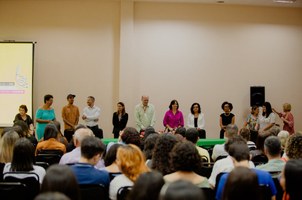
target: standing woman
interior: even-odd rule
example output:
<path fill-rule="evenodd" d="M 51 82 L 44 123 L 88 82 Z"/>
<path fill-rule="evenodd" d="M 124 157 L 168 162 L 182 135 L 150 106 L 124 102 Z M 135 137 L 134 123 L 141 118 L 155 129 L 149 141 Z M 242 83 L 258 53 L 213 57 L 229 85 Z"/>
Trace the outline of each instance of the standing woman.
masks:
<path fill-rule="evenodd" d="M 47 124 L 50 122 L 55 120 L 55 114 L 54 110 L 51 106 L 53 102 L 53 96 L 49 94 L 48 94 L 44 96 L 44 105 L 37 110 L 36 113 L 36 123 L 37 121 L 36 129 L 37 137 L 38 141 L 42 139 L 44 135 L 44 130 Z"/>
<path fill-rule="evenodd" d="M 270 129 L 270 128 L 274 126 L 276 117 L 272 110 L 271 104 L 268 102 L 264 102 L 263 107 L 262 115 L 260 115 L 258 119 L 259 129 L 259 133 Z"/>
<path fill-rule="evenodd" d="M 169 106 L 169 109 L 165 114 L 163 121 L 163 125 L 165 126 L 165 130 L 168 130 L 168 132 L 174 132 L 177 128 L 185 126 L 184 125 L 184 120 L 182 112 L 178 110 L 179 106 L 178 101 L 176 100 L 172 100 Z"/>
<path fill-rule="evenodd" d="M 295 133 L 294 126 L 294 118 L 291 112 L 291 104 L 287 103 L 284 103 L 283 106 L 283 113 L 280 113 L 278 112 L 274 109 L 272 109 L 280 118 L 283 122 L 284 123 L 283 130 L 288 131 L 290 135 L 294 134 Z"/>
<path fill-rule="evenodd" d="M 258 123 L 259 107 L 255 105 L 251 107 L 251 112 L 247 117 L 247 118 L 244 123 L 244 128 L 245 128 L 249 129 L 250 133 L 250 140 L 254 142 L 256 142 L 258 135 Z"/>
<path fill-rule="evenodd" d="M 118 102 L 117 105 L 117 112 L 114 112 L 113 115 L 112 122 L 113 126 L 113 130 L 114 138 L 118 138 L 119 136 L 119 132 L 125 128 L 127 124 L 128 119 L 128 115 L 125 110 L 125 106 L 123 102 Z"/>
<path fill-rule="evenodd" d="M 201 112 L 200 104 L 198 103 L 193 103 L 190 110 L 191 110 L 191 114 L 190 112 L 187 119 L 187 124 L 188 128 L 196 128 L 198 130 L 199 134 L 199 138 L 206 138 L 205 125 L 205 123 L 204 114 L 202 113 Z"/>
<path fill-rule="evenodd" d="M 224 138 L 224 134 L 226 126 L 230 124 L 235 124 L 235 115 L 232 113 L 231 112 L 233 108 L 232 104 L 229 102 L 226 101 L 222 103 L 221 107 L 223 110 L 225 112 L 220 115 L 220 125 L 221 129 L 220 134 L 220 138 L 222 139 Z"/>
<path fill-rule="evenodd" d="M 24 121 L 28 126 L 30 130 L 30 132 L 33 132 L 34 129 L 33 122 L 32 118 L 28 115 L 27 116 L 27 112 L 28 110 L 26 105 L 20 105 L 19 108 L 19 112 L 20 113 L 16 114 L 14 121 L 13 121 L 14 123 L 20 120 Z"/>

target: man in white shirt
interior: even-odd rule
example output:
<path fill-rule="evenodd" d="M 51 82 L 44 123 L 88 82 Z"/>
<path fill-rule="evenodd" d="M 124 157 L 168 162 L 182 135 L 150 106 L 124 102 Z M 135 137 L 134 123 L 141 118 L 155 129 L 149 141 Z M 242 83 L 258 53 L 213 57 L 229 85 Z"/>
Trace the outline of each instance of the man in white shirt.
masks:
<path fill-rule="evenodd" d="M 84 108 L 83 113 L 82 119 L 85 120 L 86 124 L 87 127 L 92 130 L 95 136 L 101 138 L 103 138 L 103 133 L 102 129 L 99 129 L 98 124 L 99 119 L 100 115 L 100 108 L 94 105 L 95 99 L 93 96 L 88 96 L 87 100 L 87 104 L 88 106 Z"/>
<path fill-rule="evenodd" d="M 155 118 L 155 109 L 153 105 L 149 103 L 149 96 L 142 96 L 141 101 L 143 102 L 135 106 L 135 116 L 136 128 L 138 132 L 143 132 L 148 126 L 152 126 L 152 128 L 155 124 L 156 119 Z"/>
<path fill-rule="evenodd" d="M 212 154 L 212 158 L 215 162 L 219 156 L 228 156 L 228 154 L 225 150 L 224 144 L 218 144 L 214 146 Z M 226 129 L 224 135 L 226 139 L 226 143 L 227 141 L 227 140 L 238 134 L 238 127 L 234 124 L 230 124 L 226 126 Z"/>

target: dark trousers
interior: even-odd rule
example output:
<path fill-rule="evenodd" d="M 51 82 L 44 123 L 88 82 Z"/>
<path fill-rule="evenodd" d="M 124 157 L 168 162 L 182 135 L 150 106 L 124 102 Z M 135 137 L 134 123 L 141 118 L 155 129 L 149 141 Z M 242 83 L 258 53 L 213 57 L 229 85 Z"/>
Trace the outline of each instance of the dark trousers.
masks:
<path fill-rule="evenodd" d="M 74 132 L 74 130 L 68 129 L 70 130 L 67 129 L 65 130 L 64 131 L 64 135 L 66 138 L 68 142 L 68 143 L 72 140 Z"/>
<path fill-rule="evenodd" d="M 201 139 L 206 139 L 206 131 L 204 129 L 200 129 L 201 130 L 198 130 L 200 140 Z"/>
<path fill-rule="evenodd" d="M 103 138 L 103 130 L 98 127 L 98 125 L 94 126 L 91 126 L 93 127 L 87 126 L 90 130 L 91 129 L 95 136 L 101 139 Z"/>
<path fill-rule="evenodd" d="M 220 132 L 220 139 L 224 139 L 224 134 L 225 130 L 223 129 L 221 129 Z"/>

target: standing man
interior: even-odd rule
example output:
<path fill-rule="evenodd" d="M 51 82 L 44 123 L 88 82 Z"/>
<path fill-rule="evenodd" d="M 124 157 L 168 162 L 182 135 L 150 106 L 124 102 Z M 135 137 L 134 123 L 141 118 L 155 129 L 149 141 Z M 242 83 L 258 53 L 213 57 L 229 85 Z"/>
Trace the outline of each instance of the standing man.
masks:
<path fill-rule="evenodd" d="M 152 128 L 155 124 L 156 119 L 155 118 L 155 109 L 153 105 L 149 103 L 149 96 L 142 96 L 141 99 L 142 103 L 135 106 L 135 116 L 136 128 L 138 132 L 144 132 L 145 130 L 148 126 L 152 126 Z"/>
<path fill-rule="evenodd" d="M 74 133 L 76 125 L 78 125 L 79 119 L 80 113 L 79 115 L 79 110 L 77 106 L 73 105 L 74 101 L 74 97 L 76 97 L 76 96 L 72 94 L 68 94 L 67 98 L 68 104 L 62 108 L 62 118 L 64 122 L 64 135 L 66 138 L 68 142 L 70 142 Z"/>
<path fill-rule="evenodd" d="M 87 104 L 88 106 L 84 108 L 83 113 L 82 119 L 85 120 L 86 124 L 87 127 L 92 130 L 95 136 L 99 138 L 103 138 L 103 133 L 102 129 L 99 129 L 98 124 L 99 119 L 100 115 L 100 108 L 94 105 L 95 99 L 93 96 L 88 96 L 87 100 Z"/>

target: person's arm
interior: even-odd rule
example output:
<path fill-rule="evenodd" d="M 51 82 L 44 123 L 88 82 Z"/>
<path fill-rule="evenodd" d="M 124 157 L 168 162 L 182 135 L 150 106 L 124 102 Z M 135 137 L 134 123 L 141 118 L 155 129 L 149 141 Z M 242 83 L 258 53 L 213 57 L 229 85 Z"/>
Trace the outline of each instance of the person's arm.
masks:
<path fill-rule="evenodd" d="M 187 127 L 190 128 L 194 128 L 194 119 L 192 122 L 192 115 L 193 114 L 189 113 L 187 119 Z"/>
<path fill-rule="evenodd" d="M 283 117 L 281 117 L 281 120 L 285 123 L 289 125 L 290 128 L 291 126 L 291 129 L 294 125 L 294 119 L 292 114 L 290 113 L 285 113 L 287 114 Z"/>
<path fill-rule="evenodd" d="M 40 109 L 38 109 L 36 113 L 36 122 L 41 123 L 48 123 L 52 121 L 53 120 L 48 120 L 42 119 L 42 112 L 44 112 Z"/>
<path fill-rule="evenodd" d="M 87 120 L 90 121 L 98 121 L 100 116 L 100 108 L 96 107 L 95 108 L 95 112 L 91 113 L 91 115 L 87 115 L 89 114 L 87 112 L 86 115 L 85 114 Z"/>
<path fill-rule="evenodd" d="M 153 128 L 156 122 L 155 111 L 155 110 L 154 106 L 152 106 L 152 117 L 151 124 L 150 124 Z"/>
<path fill-rule="evenodd" d="M 180 122 L 178 126 L 179 127 L 184 127 L 184 119 L 183 115 L 181 111 L 179 111 L 180 115 Z"/>
<path fill-rule="evenodd" d="M 201 129 L 205 129 L 205 121 L 204 114 L 200 113 L 202 114 L 199 114 L 198 122 L 199 120 L 200 122 L 200 124 L 198 124 L 198 128 Z"/>
<path fill-rule="evenodd" d="M 220 124 L 221 129 L 225 129 L 225 127 L 222 122 L 222 117 L 220 116 L 219 124 Z"/>
<path fill-rule="evenodd" d="M 74 125 L 66 119 L 66 111 L 64 107 L 62 110 L 62 118 L 64 122 L 65 123 L 74 128 Z"/>
<path fill-rule="evenodd" d="M 231 124 L 235 124 L 235 114 L 232 118 L 232 120 Z"/>
<path fill-rule="evenodd" d="M 126 113 L 122 116 L 121 123 L 121 128 L 123 129 L 127 126 L 128 118 L 128 114 Z"/>
<path fill-rule="evenodd" d="M 75 124 L 75 126 L 78 125 L 80 114 L 79 110 L 80 109 L 76 108 L 76 118 L 74 126 Z"/>
<path fill-rule="evenodd" d="M 143 129 L 145 129 L 145 128 L 142 124 L 140 118 L 139 107 L 138 105 L 135 109 L 134 114 L 134 116 L 137 128 L 141 129 L 139 130 L 137 131 L 139 131 Z"/>
<path fill-rule="evenodd" d="M 169 124 L 169 112 L 168 110 L 165 114 L 163 121 L 163 123 L 164 127 L 170 131 L 173 131 L 173 128 L 169 126 L 168 122 Z"/>
<path fill-rule="evenodd" d="M 112 122 L 113 127 L 119 126 L 118 125 L 118 117 L 114 117 L 119 114 L 113 113 Z"/>

